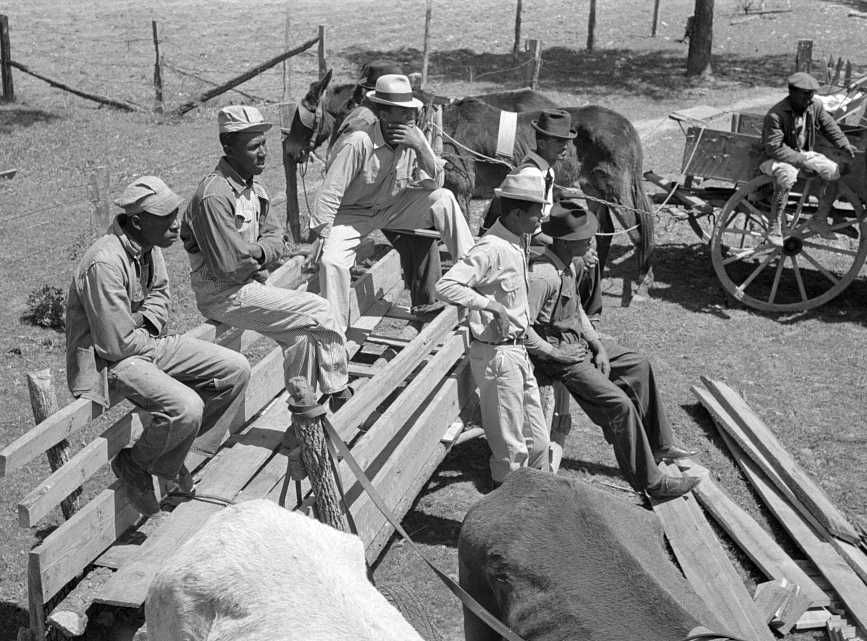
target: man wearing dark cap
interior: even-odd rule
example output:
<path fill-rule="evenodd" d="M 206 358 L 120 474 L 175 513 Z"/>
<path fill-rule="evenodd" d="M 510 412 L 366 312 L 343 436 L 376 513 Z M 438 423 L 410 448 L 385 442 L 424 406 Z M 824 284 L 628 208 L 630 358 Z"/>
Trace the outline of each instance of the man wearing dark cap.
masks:
<path fill-rule="evenodd" d="M 285 249 L 284 224 L 270 208 L 270 200 L 264 188 L 255 178 L 264 170 L 267 153 L 265 133 L 272 127 L 255 107 L 229 105 L 218 112 L 219 135 L 224 154 L 214 170 L 200 183 L 184 214 L 180 234 L 191 264 L 191 283 L 199 310 L 207 318 L 233 326 L 256 331 L 275 340 L 283 349 L 285 383 L 295 376 L 305 377 L 312 387 L 330 396 L 329 404 L 335 412 L 350 396 L 345 338 L 328 301 L 313 293 L 282 288 L 268 283 L 270 270 L 279 265 Z"/>
<path fill-rule="evenodd" d="M 421 316 L 429 315 L 442 309 L 442 303 L 436 299 L 434 288 L 442 273 L 438 242 L 434 239 L 398 233 L 393 231 L 383 230 L 384 235 L 400 255 L 402 269 L 410 297 L 412 313 Z M 375 104 L 366 98 L 366 93 L 375 89 L 376 81 L 383 75 L 404 73 L 398 64 L 388 60 L 375 60 L 363 65 L 361 77 L 353 95 L 351 103 L 354 107 L 335 130 L 332 139 L 334 143 L 342 136 L 351 132 L 365 129 L 376 123 L 377 119 Z"/>
<path fill-rule="evenodd" d="M 469 351 L 472 374 L 479 389 L 482 423 L 491 452 L 489 464 L 493 486 L 500 485 L 511 471 L 527 466 L 549 470 L 549 440 L 537 384 L 524 344 L 530 323 L 527 295 L 527 252 L 529 236 L 538 226 L 545 200 L 543 178 L 532 174 L 508 174 L 495 193 L 501 200 L 503 213 L 476 245 L 445 274 L 437 285 L 437 294 L 446 302 L 467 308 L 471 340 Z"/>
<path fill-rule="evenodd" d="M 69 290 L 66 317 L 68 384 L 73 395 L 90 399 L 108 408 L 109 396 L 125 398 L 150 416 L 140 437 L 131 448 L 121 449 L 111 467 L 122 482 L 132 504 L 143 514 L 152 515 L 159 511 L 151 474 L 176 483 L 185 493 L 193 490 L 193 480 L 183 462 L 197 435 L 208 433 L 205 438 L 219 440 L 236 417 L 250 374 L 249 363 L 241 354 L 218 345 L 179 335 L 165 335 L 170 302 L 167 272 L 161 249 L 170 246 L 178 236 L 177 215 L 182 199 L 155 176 L 144 176 L 129 184 L 116 202 L 123 209 L 106 234 L 92 244 L 78 264 Z"/>
<path fill-rule="evenodd" d="M 657 461 L 682 458 L 695 454 L 673 444 L 672 431 L 663 410 L 652 367 L 646 357 L 599 337 L 581 306 L 573 260 L 585 252 L 598 227 L 597 219 L 576 201 L 563 200 L 553 206 L 550 219 L 542 225 L 542 231 L 552 238 L 552 244 L 529 268 L 529 302 L 531 323 L 526 344 L 537 374 L 562 382 L 593 422 L 602 427 L 606 440 L 612 443 L 621 472 L 636 491 L 646 491 L 652 498 L 665 499 L 683 495 L 698 483 L 698 479 L 690 477 L 677 478 L 663 474 L 657 466 Z"/>
<path fill-rule="evenodd" d="M 807 170 L 819 176 L 826 184 L 824 192 L 819 198 L 819 207 L 810 224 L 814 230 L 828 236 L 827 219 L 837 193 L 837 183 L 841 174 L 837 163 L 814 150 L 817 132 L 821 132 L 830 142 L 853 157 L 856 151 L 831 115 L 825 110 L 820 100 L 814 96 L 819 87 L 818 83 L 809 73 L 799 72 L 788 77 L 788 96 L 771 108 L 766 115 L 763 123 L 762 142 L 765 159 L 760 165 L 760 171 L 774 178 L 774 189 L 770 217 L 772 241 L 780 242 L 783 235 L 783 214 L 788 198 L 789 190 L 795 185 L 799 170 Z"/>

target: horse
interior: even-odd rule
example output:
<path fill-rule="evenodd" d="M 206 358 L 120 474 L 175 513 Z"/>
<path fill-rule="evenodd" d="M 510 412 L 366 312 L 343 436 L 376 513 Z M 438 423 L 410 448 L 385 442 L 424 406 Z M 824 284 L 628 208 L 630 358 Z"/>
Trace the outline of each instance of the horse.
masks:
<path fill-rule="evenodd" d="M 591 105 L 582 107 L 568 107 L 577 135 L 567 157 L 554 167 L 561 184 L 579 184 L 600 224 L 597 247 L 601 265 L 606 264 L 614 228 L 612 215 L 618 219 L 636 249 L 639 283 L 647 287 L 652 281 L 651 256 L 654 246 L 654 221 L 651 205 L 642 188 L 643 152 L 638 132 L 624 116 L 604 107 Z M 468 212 L 471 197 L 489 197 L 508 171 L 535 146 L 535 134 L 531 124 L 544 109 L 553 108 L 556 104 L 537 92 L 527 89 L 456 99 L 442 98 L 420 91 L 424 103 L 442 106 L 443 158 L 447 161 L 444 186 L 452 190 L 464 212 Z M 290 135 L 313 149 L 333 137 L 341 121 L 361 99 L 363 92 L 354 84 L 339 85 L 326 92 L 330 75 L 312 84 L 299 109 L 315 110 L 316 118 L 305 118 L 316 123 L 316 128 L 304 124 L 297 114 Z M 500 114 L 505 107 L 533 110 L 518 112 L 515 141 L 511 160 L 496 158 Z"/>

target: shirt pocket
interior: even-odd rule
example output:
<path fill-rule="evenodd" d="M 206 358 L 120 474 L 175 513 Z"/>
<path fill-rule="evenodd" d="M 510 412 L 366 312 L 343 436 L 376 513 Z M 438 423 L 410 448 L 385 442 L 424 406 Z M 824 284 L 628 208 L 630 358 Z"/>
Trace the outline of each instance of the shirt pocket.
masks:
<path fill-rule="evenodd" d="M 523 287 L 523 282 L 519 275 L 515 274 L 504 276 L 499 282 L 499 287 L 506 302 L 506 306 L 509 306 L 517 300 L 520 287 Z"/>

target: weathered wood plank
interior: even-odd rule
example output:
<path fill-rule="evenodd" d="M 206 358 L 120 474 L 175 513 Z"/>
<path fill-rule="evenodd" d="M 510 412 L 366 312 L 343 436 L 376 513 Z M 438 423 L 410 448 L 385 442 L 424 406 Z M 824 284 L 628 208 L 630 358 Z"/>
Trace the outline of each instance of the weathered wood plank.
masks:
<path fill-rule="evenodd" d="M 667 538 L 685 575 L 696 592 L 703 600 L 711 613 L 715 615 L 723 630 L 742 638 L 769 641 L 773 638 L 744 585 L 693 497 L 688 494 L 676 499 L 659 502 L 652 500 L 653 508 L 660 518 Z M 676 476 L 680 474 L 676 465 L 660 466 L 666 473 Z"/>
<path fill-rule="evenodd" d="M 809 510 L 810 514 L 821 522 L 828 532 L 850 543 L 859 544 L 860 535 L 824 492 L 792 457 L 772 431 L 738 394 L 725 383 L 702 377 L 702 381 L 734 420 L 742 433 L 760 452 L 776 473 L 794 493 L 802 505 Z M 732 433 L 733 438 L 740 444 L 742 437 L 737 433 Z"/>

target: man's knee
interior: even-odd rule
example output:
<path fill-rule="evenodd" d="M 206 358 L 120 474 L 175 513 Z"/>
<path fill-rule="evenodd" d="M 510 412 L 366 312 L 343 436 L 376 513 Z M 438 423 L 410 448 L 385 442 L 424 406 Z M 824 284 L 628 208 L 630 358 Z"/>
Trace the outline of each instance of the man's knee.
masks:
<path fill-rule="evenodd" d="M 198 434 L 200 428 L 202 424 L 204 409 L 204 401 L 194 390 L 187 388 L 186 392 L 178 396 L 174 401 L 174 406 L 171 413 L 172 429 L 180 437 Z"/>
<path fill-rule="evenodd" d="M 223 366 L 224 374 L 222 378 L 222 384 L 238 392 L 244 389 L 249 382 L 251 375 L 251 367 L 247 358 L 243 354 L 227 348 L 226 352 L 223 356 Z"/>
<path fill-rule="evenodd" d="M 798 175 L 798 169 L 792 165 L 785 163 L 778 163 L 778 165 L 774 170 L 773 175 L 776 186 L 782 190 L 790 190 L 796 183 Z"/>
<path fill-rule="evenodd" d="M 458 204 L 452 191 L 446 188 L 437 188 L 430 193 L 429 200 L 433 208 L 441 208 L 444 212 L 449 213 L 459 210 Z"/>

